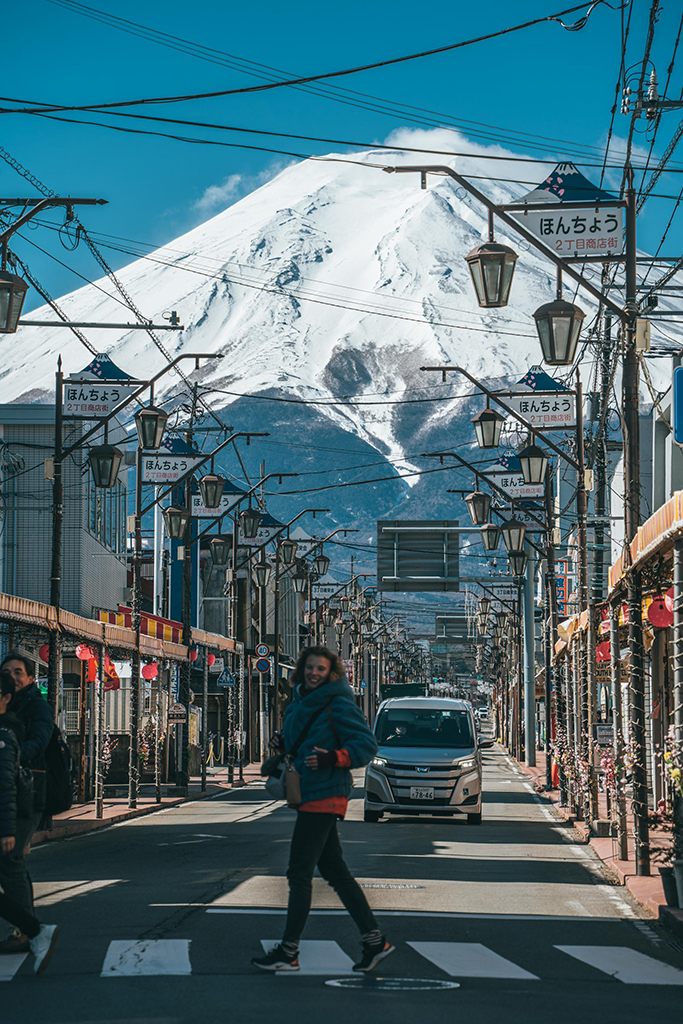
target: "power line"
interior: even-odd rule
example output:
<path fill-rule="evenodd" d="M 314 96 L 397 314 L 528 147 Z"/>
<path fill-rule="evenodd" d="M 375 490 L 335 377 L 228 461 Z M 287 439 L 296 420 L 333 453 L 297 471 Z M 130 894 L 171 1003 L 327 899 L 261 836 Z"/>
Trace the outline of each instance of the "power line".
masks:
<path fill-rule="evenodd" d="M 194 100 L 268 91 L 279 88 L 306 84 L 332 78 L 336 78 L 420 59 L 451 51 L 514 33 L 545 22 L 557 21 L 565 29 L 578 30 L 584 27 L 593 9 L 599 5 L 605 4 L 612 9 L 617 9 L 605 0 L 587 1 L 556 13 L 470 39 L 410 54 L 340 70 L 259 85 L 202 93 L 157 97 L 146 97 L 132 100 L 118 101 L 99 104 L 73 105 L 50 105 L 50 111 L 78 111 L 99 110 L 148 104 L 183 102 Z M 584 9 L 589 6 L 588 13 L 573 26 L 566 26 L 560 21 L 561 17 Z M 42 111 L 27 109 L 24 113 L 38 113 Z"/>

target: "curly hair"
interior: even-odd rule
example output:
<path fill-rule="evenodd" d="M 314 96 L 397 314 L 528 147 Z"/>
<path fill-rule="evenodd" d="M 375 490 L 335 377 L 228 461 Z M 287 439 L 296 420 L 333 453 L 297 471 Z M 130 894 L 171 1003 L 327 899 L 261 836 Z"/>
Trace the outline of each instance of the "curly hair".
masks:
<path fill-rule="evenodd" d="M 330 672 L 326 682 L 330 682 L 335 681 L 345 675 L 345 670 L 341 660 L 338 654 L 323 646 L 313 646 L 302 649 L 298 657 L 296 667 L 291 679 L 292 685 L 297 685 L 304 682 L 304 671 L 306 662 L 310 656 L 316 656 L 326 659 L 330 664 Z"/>

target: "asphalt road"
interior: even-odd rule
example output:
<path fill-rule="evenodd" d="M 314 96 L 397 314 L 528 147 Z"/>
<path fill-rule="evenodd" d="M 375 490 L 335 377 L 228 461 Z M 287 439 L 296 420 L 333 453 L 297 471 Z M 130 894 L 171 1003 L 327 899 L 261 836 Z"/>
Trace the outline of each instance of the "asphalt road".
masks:
<path fill-rule="evenodd" d="M 249 959 L 281 934 L 287 889 L 284 876 L 294 812 L 268 801 L 260 785 L 173 809 L 81 837 L 37 848 L 30 857 L 41 919 L 61 925 L 60 941 L 49 969 L 36 979 L 29 959 L 0 958 L 0 1016 L 3 1022 L 178 1024 L 191 1021 L 366 1022 L 380 1016 L 397 1024 L 454 1013 L 469 1021 L 525 1021 L 536 1015 L 558 1022 L 592 1019 L 624 1022 L 658 1018 L 679 1019 L 683 987 L 683 950 L 622 889 L 611 884 L 597 859 L 539 799 L 502 751 L 486 751 L 484 820 L 481 827 L 443 818 L 390 818 L 374 825 L 362 822 L 362 790 L 355 790 L 349 816 L 340 827 L 347 858 L 397 950 L 379 969 L 380 980 L 350 975 L 349 969 L 359 950 L 355 929 L 324 882 L 317 879 L 300 974 L 269 976 L 251 967 Z"/>

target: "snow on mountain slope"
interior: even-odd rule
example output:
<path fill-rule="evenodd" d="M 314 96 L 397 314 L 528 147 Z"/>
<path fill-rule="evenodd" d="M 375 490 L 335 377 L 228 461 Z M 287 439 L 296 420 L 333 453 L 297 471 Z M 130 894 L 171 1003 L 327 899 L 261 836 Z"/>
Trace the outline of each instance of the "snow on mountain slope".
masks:
<path fill-rule="evenodd" d="M 324 401 L 361 397 L 379 404 L 315 405 L 306 421 L 356 436 L 390 460 L 407 459 L 429 438 L 462 426 L 462 401 L 403 405 L 382 402 L 424 396 L 438 379 L 418 371 L 423 364 L 459 363 L 483 378 L 520 375 L 541 357 L 531 314 L 538 305 L 554 297 L 554 271 L 549 262 L 498 226 L 496 237 L 520 253 L 508 308 L 485 312 L 477 306 L 464 256 L 487 235 L 485 211 L 448 178 L 429 176 L 427 190 L 421 190 L 419 175 L 384 174 L 379 164 L 444 163 L 443 155 L 371 152 L 298 163 L 209 221 L 120 271 L 120 278 L 146 316 L 158 321 L 165 311 L 177 310 L 186 330 L 181 334 L 161 333 L 161 341 L 173 356 L 184 350 L 219 353 L 224 359 L 202 367 L 192 378 L 217 391 L 206 398 L 216 408 L 228 407 L 242 395 L 268 394 Z M 80 342 L 65 329 L 22 328 L 2 367 L 3 401 L 29 396 L 50 400 L 56 357 L 61 352 L 66 374 L 80 370 L 90 358 Z M 166 361 L 145 332 L 85 331 L 90 342 L 139 377 L 157 371 Z M 91 285 L 60 298 L 60 305 L 73 320 L 116 322 L 131 318 L 120 304 Z M 489 150 L 445 133 L 409 133 L 413 146 L 434 138 L 435 148 L 463 148 L 483 154 L 505 152 L 497 147 Z M 482 186 L 497 202 L 509 201 L 528 188 L 486 181 Z M 488 164 L 493 173 L 506 177 L 542 177 L 528 165 Z M 486 163 L 457 160 L 464 173 L 486 173 Z M 158 394 L 177 386 L 177 377 L 162 380 Z M 296 405 L 277 409 L 291 424 Z M 42 307 L 31 318 L 53 318 L 49 308 Z M 579 300 L 590 316 L 595 305 L 584 295 Z M 112 283 L 102 278 L 98 286 L 112 293 Z"/>

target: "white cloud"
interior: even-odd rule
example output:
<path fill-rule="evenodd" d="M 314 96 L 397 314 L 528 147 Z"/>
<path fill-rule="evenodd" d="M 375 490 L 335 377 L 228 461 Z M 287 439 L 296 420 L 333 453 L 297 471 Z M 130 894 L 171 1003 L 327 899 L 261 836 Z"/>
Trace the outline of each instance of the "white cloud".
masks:
<path fill-rule="evenodd" d="M 193 204 L 193 209 L 205 214 L 218 212 L 226 208 L 271 180 L 287 167 L 297 161 L 285 160 L 277 160 L 270 164 L 260 172 L 254 175 L 233 174 L 228 176 L 220 184 L 208 186 L 202 194 Z"/>

